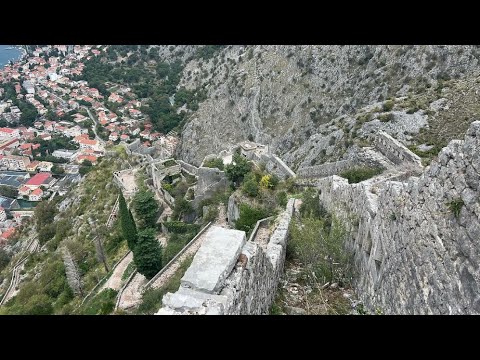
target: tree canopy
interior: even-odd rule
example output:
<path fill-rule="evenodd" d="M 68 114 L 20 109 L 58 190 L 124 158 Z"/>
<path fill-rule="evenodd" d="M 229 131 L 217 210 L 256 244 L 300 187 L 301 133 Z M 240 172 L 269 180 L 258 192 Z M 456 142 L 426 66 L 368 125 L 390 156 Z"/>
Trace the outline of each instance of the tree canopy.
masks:
<path fill-rule="evenodd" d="M 119 216 L 121 229 L 124 237 L 127 241 L 129 248 L 133 251 L 137 242 L 137 229 L 131 212 L 128 208 L 124 197 L 120 191 L 119 200 Z"/>
<path fill-rule="evenodd" d="M 155 200 L 153 192 L 146 190 L 139 190 L 135 195 L 133 199 L 133 207 L 137 216 L 137 218 L 140 227 L 154 227 L 158 216 L 159 206 L 156 200 Z"/>
<path fill-rule="evenodd" d="M 138 232 L 138 241 L 134 253 L 134 261 L 138 271 L 149 279 L 153 277 L 162 267 L 161 248 L 155 237 L 155 230 L 152 228 L 147 228 Z"/>

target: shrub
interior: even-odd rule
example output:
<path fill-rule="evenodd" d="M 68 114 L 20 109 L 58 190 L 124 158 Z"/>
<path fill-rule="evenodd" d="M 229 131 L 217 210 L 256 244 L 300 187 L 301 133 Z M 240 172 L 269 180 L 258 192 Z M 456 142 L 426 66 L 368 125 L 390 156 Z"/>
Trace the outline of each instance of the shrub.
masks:
<path fill-rule="evenodd" d="M 392 113 L 388 113 L 386 114 L 382 114 L 378 116 L 378 119 L 382 122 L 388 122 L 393 120 L 394 119 L 394 115 Z"/>
<path fill-rule="evenodd" d="M 289 252 L 295 257 L 299 259 L 304 266 L 304 274 L 306 278 L 312 285 L 320 281 L 322 285 L 326 282 L 337 282 L 342 286 L 347 285 L 351 282 L 352 274 L 352 265 L 351 256 L 344 247 L 347 237 L 347 233 L 344 227 L 338 220 L 334 218 L 330 227 L 328 227 L 323 219 L 306 218 L 302 220 L 301 224 L 297 221 L 293 221 L 290 228 Z"/>
<path fill-rule="evenodd" d="M 254 227 L 257 221 L 264 218 L 268 216 L 267 212 L 261 208 L 253 208 L 246 204 L 240 204 L 240 215 L 235 224 L 235 228 L 238 230 L 242 230 L 246 232 L 248 237 L 250 232 Z"/>
<path fill-rule="evenodd" d="M 454 217 L 458 219 L 459 216 L 462 208 L 464 204 L 464 201 L 460 198 L 453 200 L 449 203 L 448 202 L 448 206 L 451 212 L 453 213 Z"/>
<path fill-rule="evenodd" d="M 80 313 L 87 315 L 108 315 L 114 310 L 116 297 L 118 292 L 115 290 L 108 288 L 102 291 L 94 297 L 86 304 L 84 306 L 84 310 Z"/>
<path fill-rule="evenodd" d="M 358 167 L 348 170 L 347 170 L 338 175 L 340 175 L 340 176 L 347 179 L 350 184 L 354 183 L 358 183 L 362 181 L 364 181 L 373 177 L 379 174 L 383 171 L 381 168 L 366 168 L 368 167 L 360 168 L 362 167 Z"/>
<path fill-rule="evenodd" d="M 224 169 L 224 164 L 222 159 L 220 158 L 213 158 L 204 162 L 203 165 L 204 167 L 215 168 L 222 170 Z"/>
<path fill-rule="evenodd" d="M 287 194 L 285 191 L 281 191 L 277 193 L 277 201 L 280 207 L 281 206 L 283 208 L 287 206 L 288 200 Z"/>
<path fill-rule="evenodd" d="M 308 217 L 317 218 L 326 217 L 327 213 L 320 201 L 318 197 L 318 193 L 313 189 L 309 189 L 304 192 L 303 197 L 302 203 L 300 209 L 300 214 L 304 217 Z"/>
<path fill-rule="evenodd" d="M 195 224 L 191 224 L 185 223 L 181 221 L 167 221 L 169 222 L 164 222 L 163 224 L 167 229 L 169 232 L 179 234 L 183 234 L 189 232 L 198 232 L 199 228 L 199 226 Z"/>
<path fill-rule="evenodd" d="M 382 106 L 382 110 L 385 112 L 387 111 L 391 111 L 393 109 L 394 105 L 394 101 L 392 100 L 388 100 L 384 102 Z"/>
<path fill-rule="evenodd" d="M 257 183 L 254 179 L 250 179 L 246 181 L 245 180 L 242 186 L 242 190 L 249 196 L 254 197 L 258 195 L 259 187 Z"/>

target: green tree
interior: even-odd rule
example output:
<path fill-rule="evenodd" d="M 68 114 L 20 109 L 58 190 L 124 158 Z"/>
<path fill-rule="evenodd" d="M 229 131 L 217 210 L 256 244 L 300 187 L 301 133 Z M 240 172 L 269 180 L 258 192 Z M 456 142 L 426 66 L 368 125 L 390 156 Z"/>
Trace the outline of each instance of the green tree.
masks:
<path fill-rule="evenodd" d="M 18 195 L 18 190 L 12 187 L 4 185 L 0 185 L 0 195 L 11 198 L 16 198 Z"/>
<path fill-rule="evenodd" d="M 258 195 L 259 187 L 257 182 L 252 178 L 251 178 L 243 182 L 242 189 L 248 196 L 255 197 Z"/>
<path fill-rule="evenodd" d="M 53 165 L 52 169 L 52 173 L 57 174 L 64 174 L 65 172 L 64 168 L 57 165 Z"/>
<path fill-rule="evenodd" d="M 155 230 L 152 228 L 147 228 L 138 232 L 138 242 L 135 248 L 134 255 L 134 262 L 138 271 L 149 279 L 153 277 L 162 267 L 161 248 L 155 237 Z"/>
<path fill-rule="evenodd" d="M 135 195 L 133 199 L 133 207 L 137 216 L 137 221 L 138 219 L 140 227 L 154 227 L 157 219 L 159 210 L 159 206 L 156 200 L 155 200 L 153 192 L 146 190 L 139 190 Z"/>
<path fill-rule="evenodd" d="M 92 168 L 87 166 L 80 166 L 79 171 L 80 175 L 85 175 L 89 172 L 90 172 Z"/>
<path fill-rule="evenodd" d="M 46 225 L 53 223 L 56 212 L 55 205 L 51 202 L 44 201 L 46 202 L 40 202 L 35 208 L 34 214 L 36 221 L 36 229 L 38 233 Z"/>
<path fill-rule="evenodd" d="M 175 199 L 175 205 L 173 210 L 172 217 L 175 219 L 179 219 L 184 215 L 191 213 L 193 210 L 191 203 L 183 198 L 184 197 L 178 197 L 176 198 Z"/>
<path fill-rule="evenodd" d="M 38 238 L 39 242 L 43 245 L 44 244 L 55 236 L 56 232 L 56 224 L 54 223 L 44 224 L 43 226 L 38 232 Z"/>
<path fill-rule="evenodd" d="M 10 261 L 11 257 L 4 249 L 0 249 L 0 271 L 1 271 L 7 266 Z"/>
<path fill-rule="evenodd" d="M 122 232 L 124 237 L 127 241 L 129 248 L 133 251 L 137 242 L 137 229 L 131 212 L 128 208 L 125 200 L 122 193 L 120 193 L 119 204 L 119 212 L 120 224 Z"/>
<path fill-rule="evenodd" d="M 236 187 L 242 182 L 244 177 L 251 169 L 251 163 L 239 153 L 235 153 L 233 156 L 233 162 L 225 167 L 225 173 L 228 179 L 232 181 Z"/>

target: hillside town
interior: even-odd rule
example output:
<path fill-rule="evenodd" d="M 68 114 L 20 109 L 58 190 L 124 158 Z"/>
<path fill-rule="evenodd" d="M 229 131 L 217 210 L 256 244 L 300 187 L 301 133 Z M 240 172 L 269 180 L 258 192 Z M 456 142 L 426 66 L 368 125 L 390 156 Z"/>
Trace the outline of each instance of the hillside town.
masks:
<path fill-rule="evenodd" d="M 174 133 L 165 135 L 154 131 L 149 119 L 141 110 L 142 100 L 137 98 L 128 87 L 112 83 L 105 84 L 109 92 L 102 94 L 100 90 L 79 79 L 84 68 L 84 62 L 102 53 L 101 46 L 74 45 L 48 45 L 30 50 L 24 58 L 0 69 L 0 246 L 8 240 L 25 217 L 32 217 L 34 208 L 38 202 L 51 200 L 56 196 L 62 196 L 101 160 L 108 148 L 119 144 L 132 145 L 141 152 L 147 154 L 158 148 L 173 149 L 178 140 Z"/>

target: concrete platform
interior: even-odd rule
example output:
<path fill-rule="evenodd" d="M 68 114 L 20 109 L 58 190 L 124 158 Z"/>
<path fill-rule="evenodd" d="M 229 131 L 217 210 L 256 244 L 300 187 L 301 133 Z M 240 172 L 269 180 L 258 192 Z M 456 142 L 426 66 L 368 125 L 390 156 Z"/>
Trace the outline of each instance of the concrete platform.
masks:
<path fill-rule="evenodd" d="M 228 229 L 216 226 L 212 226 L 205 234 L 206 238 L 200 248 L 197 252 L 190 266 L 181 280 L 182 287 L 187 287 L 210 294 L 214 294 L 221 290 L 223 284 L 235 265 L 241 252 L 242 248 L 246 241 L 246 235 L 244 231 Z"/>

